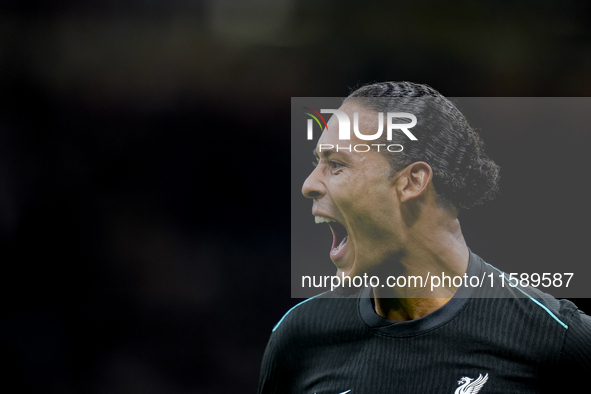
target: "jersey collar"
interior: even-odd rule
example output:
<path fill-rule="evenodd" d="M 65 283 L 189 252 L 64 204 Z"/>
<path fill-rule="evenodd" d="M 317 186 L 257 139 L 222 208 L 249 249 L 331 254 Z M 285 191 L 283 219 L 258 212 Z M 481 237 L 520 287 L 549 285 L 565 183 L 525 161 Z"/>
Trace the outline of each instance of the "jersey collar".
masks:
<path fill-rule="evenodd" d="M 364 323 L 372 329 L 386 335 L 400 337 L 406 337 L 415 336 L 438 327 L 450 321 L 467 303 L 474 289 L 472 287 L 463 285 L 459 287 L 455 294 L 446 304 L 434 311 L 420 318 L 414 320 L 399 322 L 386 319 L 380 316 L 375 312 L 372 301 L 373 296 L 371 287 L 365 288 L 362 293 L 359 299 L 359 314 Z M 466 273 L 468 277 L 475 276 L 480 277 L 483 267 L 483 263 L 482 259 L 470 250 L 469 264 Z"/>

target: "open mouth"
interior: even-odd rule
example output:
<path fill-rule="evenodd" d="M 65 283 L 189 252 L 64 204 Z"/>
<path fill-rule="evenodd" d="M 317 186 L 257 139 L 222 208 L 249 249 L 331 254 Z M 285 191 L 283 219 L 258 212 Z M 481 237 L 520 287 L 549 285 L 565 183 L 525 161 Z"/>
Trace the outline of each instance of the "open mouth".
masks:
<path fill-rule="evenodd" d="M 327 223 L 331 229 L 333 236 L 333 240 L 330 253 L 331 258 L 340 258 L 344 253 L 348 239 L 348 231 L 344 226 L 337 222 L 332 219 L 320 216 L 315 216 L 316 223 Z"/>
<path fill-rule="evenodd" d="M 330 227 L 333 235 L 333 242 L 331 248 L 331 255 L 335 256 L 343 249 L 347 242 L 348 238 L 348 233 L 345 227 L 340 224 L 336 222 L 328 222 Z"/>

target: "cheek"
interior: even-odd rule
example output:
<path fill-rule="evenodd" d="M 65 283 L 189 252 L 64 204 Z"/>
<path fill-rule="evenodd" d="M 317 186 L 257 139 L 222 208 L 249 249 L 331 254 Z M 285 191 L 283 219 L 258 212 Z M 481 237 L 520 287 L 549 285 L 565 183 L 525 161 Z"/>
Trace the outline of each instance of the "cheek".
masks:
<path fill-rule="evenodd" d="M 357 173 L 350 171 L 332 177 L 330 183 L 331 197 L 336 204 L 345 216 L 361 224 L 375 221 L 377 217 L 384 215 L 388 208 L 392 206 L 392 189 L 387 177 L 381 176 L 373 172 L 366 171 Z"/>
<path fill-rule="evenodd" d="M 377 182 L 369 180 L 364 180 L 362 184 L 361 183 L 359 189 L 360 193 L 355 200 L 363 201 L 362 209 L 365 215 L 369 217 L 373 217 L 377 215 L 382 215 L 392 207 L 392 189 L 384 182 Z"/>
<path fill-rule="evenodd" d="M 340 208 L 346 217 L 351 221 L 351 225 L 355 226 L 364 233 L 373 234 L 377 232 L 383 232 L 391 223 L 394 216 L 394 203 L 392 199 L 392 194 L 390 189 L 382 186 L 378 186 L 365 182 L 360 184 L 355 188 L 355 192 L 349 193 L 341 203 Z"/>

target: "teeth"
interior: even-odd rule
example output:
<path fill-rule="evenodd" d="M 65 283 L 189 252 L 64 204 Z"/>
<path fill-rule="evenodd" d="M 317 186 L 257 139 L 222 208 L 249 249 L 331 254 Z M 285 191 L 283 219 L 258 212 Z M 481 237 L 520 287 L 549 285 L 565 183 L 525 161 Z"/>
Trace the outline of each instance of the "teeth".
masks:
<path fill-rule="evenodd" d="M 322 223 L 335 222 L 335 221 L 329 218 L 324 217 L 320 216 L 315 216 L 315 223 L 318 224 Z"/>
<path fill-rule="evenodd" d="M 347 243 L 348 239 L 348 235 L 343 238 L 338 246 L 332 249 L 331 253 L 332 255 L 336 255 L 344 246 Z"/>
<path fill-rule="evenodd" d="M 341 243 L 340 245 L 332 249 L 331 254 L 335 255 L 339 252 L 343 245 Z"/>

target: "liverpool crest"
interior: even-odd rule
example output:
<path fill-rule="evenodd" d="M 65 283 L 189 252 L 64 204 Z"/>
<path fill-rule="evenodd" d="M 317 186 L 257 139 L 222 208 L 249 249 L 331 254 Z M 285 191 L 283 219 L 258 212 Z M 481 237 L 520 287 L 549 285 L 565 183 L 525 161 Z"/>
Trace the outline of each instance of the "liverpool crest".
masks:
<path fill-rule="evenodd" d="M 480 373 L 478 378 L 474 380 L 474 379 L 467 377 L 462 377 L 458 382 L 459 387 L 455 390 L 454 394 L 475 394 L 479 392 L 484 384 L 488 381 L 488 373 L 483 377 Z"/>

